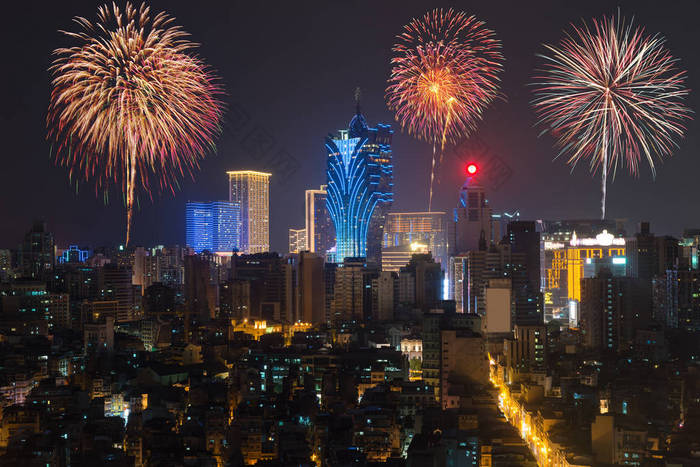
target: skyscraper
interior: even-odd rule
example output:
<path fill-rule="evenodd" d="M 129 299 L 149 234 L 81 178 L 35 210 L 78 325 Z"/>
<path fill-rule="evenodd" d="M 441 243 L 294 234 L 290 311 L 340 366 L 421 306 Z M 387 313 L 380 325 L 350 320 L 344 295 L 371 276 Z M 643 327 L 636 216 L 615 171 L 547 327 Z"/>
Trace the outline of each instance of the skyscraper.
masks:
<path fill-rule="evenodd" d="M 321 255 L 325 255 L 327 251 L 335 245 L 335 229 L 327 207 L 327 186 L 323 185 L 317 190 L 306 190 L 305 195 L 305 223 L 307 250 Z"/>
<path fill-rule="evenodd" d="M 544 315 L 547 321 L 553 318 L 569 320 L 570 327 L 577 327 L 581 294 L 581 279 L 594 276 L 601 266 L 611 269 L 614 274 L 625 275 L 626 263 L 626 240 L 621 236 L 614 236 L 606 230 L 597 233 L 584 225 L 582 231 L 589 236 L 579 236 L 578 230 L 569 230 L 576 226 L 573 221 L 568 225 L 563 223 L 553 224 L 557 230 L 551 230 L 541 234 L 543 238 L 541 256 L 544 260 L 543 269 Z"/>
<path fill-rule="evenodd" d="M 511 278 L 513 273 L 511 265 L 524 255 L 513 254 L 507 244 L 493 244 L 487 249 L 469 251 L 465 254 L 452 257 L 451 262 L 449 283 L 451 288 L 451 296 L 455 299 L 457 313 L 484 314 L 486 310 L 485 303 L 485 289 L 490 279 Z"/>
<path fill-rule="evenodd" d="M 403 304 L 410 304 L 416 308 L 425 311 L 435 308 L 442 297 L 443 275 L 440 265 L 435 262 L 431 254 L 414 254 L 408 265 L 402 268 L 399 273 L 399 301 Z"/>
<path fill-rule="evenodd" d="M 650 232 L 650 222 L 642 222 L 640 225 L 640 231 L 633 237 L 628 240 L 627 253 L 629 272 L 629 276 L 647 280 L 651 280 L 658 272 L 657 268 L 659 263 L 658 261 L 656 247 L 656 238 L 654 234 Z"/>
<path fill-rule="evenodd" d="M 246 170 L 242 171 L 228 171 L 229 181 L 229 201 L 236 203 L 240 206 L 240 218 L 241 222 L 240 243 L 239 247 L 242 252 L 250 254 L 266 252 L 270 250 L 269 235 L 269 179 L 272 174 L 255 171 Z"/>
<path fill-rule="evenodd" d="M 515 300 L 515 323 L 521 325 L 537 325 L 543 322 L 542 303 L 540 291 L 541 286 L 540 243 L 540 233 L 536 231 L 535 221 L 513 221 L 508 224 L 507 231 L 507 240 L 511 247 L 512 258 L 511 267 L 511 273 L 513 292 Z"/>
<path fill-rule="evenodd" d="M 18 253 L 18 262 L 20 271 L 23 277 L 39 279 L 44 278 L 53 269 L 56 259 L 56 251 L 53 234 L 47 230 L 46 223 L 42 222 L 35 222 L 30 231 L 26 233 L 23 242 L 20 246 Z"/>
<path fill-rule="evenodd" d="M 224 252 L 228 253 L 240 249 L 241 235 L 241 214 L 239 204 L 232 202 L 220 201 L 212 202 L 187 202 L 186 207 L 186 244 L 198 253 L 207 250 L 211 252 Z"/>
<path fill-rule="evenodd" d="M 405 247 L 415 244 L 425 245 L 436 261 L 440 262 L 445 271 L 448 267 L 448 250 L 446 212 L 393 212 L 388 214 L 384 231 L 382 248 Z"/>
<path fill-rule="evenodd" d="M 628 277 L 614 277 L 610 271 L 603 271 L 595 278 L 582 278 L 581 283 L 580 326 L 583 332 L 585 346 L 593 349 L 607 351 L 618 351 L 628 349 L 634 339 L 636 329 L 641 329 L 647 326 L 651 317 L 651 290 L 648 284 L 644 280 Z"/>
<path fill-rule="evenodd" d="M 378 124 L 376 128 L 369 128 L 364 117 L 360 112 L 358 104 L 357 113 L 352 119 L 347 130 L 340 130 L 335 137 L 327 136 L 325 145 L 328 153 L 327 166 L 327 207 L 335 228 L 336 238 L 336 257 L 338 262 L 342 262 L 346 257 L 367 257 L 369 261 L 379 262 L 381 258 L 381 242 L 385 219 L 393 199 L 393 172 L 391 148 L 391 140 L 393 132 L 390 125 Z"/>
<path fill-rule="evenodd" d="M 477 183 L 475 176 L 469 176 L 461 188 L 458 207 L 454 209 L 454 231 L 450 243 L 453 253 L 462 254 L 468 251 L 487 248 L 492 236 L 491 232 L 492 214 L 491 209 L 488 205 L 484 188 Z"/>

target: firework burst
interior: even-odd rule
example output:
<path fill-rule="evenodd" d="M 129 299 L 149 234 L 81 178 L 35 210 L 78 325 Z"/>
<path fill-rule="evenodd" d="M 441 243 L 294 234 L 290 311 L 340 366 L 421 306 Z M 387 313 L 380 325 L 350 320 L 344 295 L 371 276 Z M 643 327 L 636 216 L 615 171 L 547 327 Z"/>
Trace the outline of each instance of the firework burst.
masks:
<path fill-rule="evenodd" d="M 442 156 L 446 142 L 455 142 L 469 135 L 476 127 L 485 109 L 499 94 L 499 75 L 502 70 L 501 44 L 495 37 L 494 32 L 486 28 L 483 22 L 462 12 L 436 9 L 429 12 L 421 18 L 412 20 L 398 37 L 393 49 L 392 68 L 386 95 L 389 108 L 395 112 L 396 118 L 410 134 L 433 144 L 433 156 L 430 185 L 429 210 L 432 203 L 432 188 L 436 164 L 436 146 L 440 147 Z"/>
<path fill-rule="evenodd" d="M 582 160 L 588 160 L 591 172 L 602 171 L 602 219 L 605 215 L 608 171 L 612 171 L 613 179 L 618 167 L 624 167 L 633 175 L 638 174 L 640 163 L 644 158 L 655 176 L 655 161 L 670 155 L 676 146 L 675 139 L 684 136 L 684 123 L 692 112 L 683 103 L 689 91 L 685 86 L 685 72 L 677 69 L 677 62 L 665 46 L 665 39 L 659 35 L 645 35 L 643 28 L 634 28 L 618 16 L 593 21 L 592 28 L 585 24 L 572 30 L 558 46 L 546 45 L 549 55 L 542 55 L 545 63 L 536 79 L 534 106 L 544 133 L 549 132 L 554 136 L 561 155 L 566 155 L 572 168 Z"/>
<path fill-rule="evenodd" d="M 150 196 L 154 190 L 174 192 L 183 176 L 193 174 L 205 154 L 213 148 L 213 139 L 219 134 L 223 105 L 219 98 L 223 93 L 217 78 L 200 59 L 188 52 L 197 45 L 188 40 L 188 34 L 173 24 L 173 19 L 163 12 L 152 17 L 148 6 L 143 4 L 138 8 L 128 3 L 123 11 L 114 4 L 98 8 L 98 19 L 95 23 L 80 17 L 74 19 L 80 29 L 79 33 L 61 31 L 79 45 L 54 50 L 55 59 L 50 69 L 53 79 L 47 119 L 48 139 L 54 142 L 57 165 L 67 167 L 71 180 L 94 180 L 97 189 L 106 192 L 113 183 L 123 191 L 127 212 L 126 243 L 130 241 L 133 210 L 138 187 Z"/>

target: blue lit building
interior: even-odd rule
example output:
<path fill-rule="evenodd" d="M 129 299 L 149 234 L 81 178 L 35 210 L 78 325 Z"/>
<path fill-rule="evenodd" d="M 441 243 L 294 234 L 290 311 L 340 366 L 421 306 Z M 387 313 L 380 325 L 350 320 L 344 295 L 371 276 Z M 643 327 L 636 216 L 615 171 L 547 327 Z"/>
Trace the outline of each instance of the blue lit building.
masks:
<path fill-rule="evenodd" d="M 370 261 L 380 263 L 382 238 L 385 220 L 393 200 L 393 173 L 391 143 L 393 131 L 390 125 L 378 124 L 376 128 L 369 128 L 364 117 L 361 113 L 358 105 L 356 114 L 352 119 L 347 130 L 339 130 L 336 136 L 328 135 L 325 145 L 328 153 L 327 166 L 327 207 L 335 228 L 336 238 L 335 259 L 341 263 L 345 257 L 365 257 Z"/>
<path fill-rule="evenodd" d="M 58 259 L 59 264 L 72 263 L 83 263 L 88 260 L 89 254 L 89 249 L 81 249 L 76 245 L 70 245 L 68 249 L 63 251 L 61 255 Z"/>
<path fill-rule="evenodd" d="M 241 223 L 240 208 L 237 203 L 226 201 L 215 201 L 211 202 L 187 202 L 186 207 L 186 244 L 198 253 L 207 250 L 214 253 L 229 253 L 240 248 L 240 241 Z"/>

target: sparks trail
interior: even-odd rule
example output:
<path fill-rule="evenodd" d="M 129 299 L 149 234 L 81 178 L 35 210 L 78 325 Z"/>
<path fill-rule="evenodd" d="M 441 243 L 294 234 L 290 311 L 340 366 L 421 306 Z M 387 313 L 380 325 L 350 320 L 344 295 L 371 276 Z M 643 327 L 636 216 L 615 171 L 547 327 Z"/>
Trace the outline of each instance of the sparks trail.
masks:
<path fill-rule="evenodd" d="M 389 108 L 394 111 L 397 121 L 412 135 L 433 144 L 433 156 L 430 181 L 429 210 L 432 206 L 433 179 L 447 143 L 454 143 L 468 136 L 476 127 L 486 108 L 499 94 L 499 76 L 502 70 L 501 42 L 495 37 L 495 33 L 474 17 L 452 10 L 434 9 L 419 19 L 413 19 L 397 37 L 397 42 L 392 49 L 395 55 L 391 60 L 392 68 L 386 95 Z"/>
<path fill-rule="evenodd" d="M 124 195 L 127 212 L 126 244 L 130 241 L 133 210 L 139 188 L 151 197 L 154 190 L 175 192 L 181 178 L 194 173 L 205 154 L 213 149 L 213 140 L 220 132 L 223 104 L 220 98 L 224 92 L 217 77 L 199 58 L 189 53 L 196 45 L 188 40 L 189 35 L 173 23 L 173 18 L 162 12 L 151 17 L 150 8 L 143 4 L 138 8 L 128 3 L 123 11 L 114 4 L 99 7 L 97 23 L 78 16 L 74 20 L 79 26 L 79 32 L 62 32 L 79 44 L 69 48 L 60 48 L 54 51 L 55 59 L 50 69 L 53 79 L 47 119 L 48 137 L 55 145 L 57 165 L 67 167 L 70 179 L 94 180 L 97 191 L 103 190 L 106 194 L 111 184 L 119 186 Z"/>
<path fill-rule="evenodd" d="M 580 160 L 588 160 L 590 170 L 594 173 L 600 168 L 602 173 L 601 202 L 601 215 L 605 218 L 608 173 L 612 172 L 613 179 L 619 166 L 625 167 L 632 175 L 637 175 L 641 159 L 645 158 L 654 176 L 656 171 L 655 160 L 672 154 L 676 139 L 682 137 L 685 131 L 684 123 L 690 116 L 691 110 L 683 104 L 689 91 L 685 86 L 686 72 L 677 68 L 677 61 L 665 46 L 665 40 L 661 35 L 646 36 L 642 28 L 634 28 L 619 16 L 592 21 L 592 25 L 574 26 L 558 46 L 545 45 L 549 55 L 541 55 L 545 62 L 536 79 L 534 106 L 544 133 L 549 132 L 554 136 L 561 155 L 565 154 L 568 158 L 567 163 L 574 167 Z"/>

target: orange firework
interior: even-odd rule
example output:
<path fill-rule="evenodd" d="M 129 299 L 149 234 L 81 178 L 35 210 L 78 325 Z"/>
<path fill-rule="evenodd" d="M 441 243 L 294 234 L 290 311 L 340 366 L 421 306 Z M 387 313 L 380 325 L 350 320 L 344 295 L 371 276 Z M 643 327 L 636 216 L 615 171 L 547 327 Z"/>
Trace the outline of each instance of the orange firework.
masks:
<path fill-rule="evenodd" d="M 184 174 L 192 175 L 199 166 L 199 162 L 213 146 L 213 140 L 219 133 L 223 107 L 220 98 L 222 91 L 217 78 L 201 60 L 187 52 L 197 45 L 188 40 L 188 34 L 172 24 L 173 19 L 161 11 L 152 18 L 149 7 L 143 4 L 138 9 L 128 2 L 123 12 L 115 4 L 100 6 L 96 24 L 80 17 L 73 19 L 80 27 L 80 32 L 62 32 L 80 44 L 69 48 L 60 48 L 54 51 L 56 58 L 50 69 L 53 79 L 47 119 L 48 139 L 55 142 L 57 164 L 68 168 L 70 178 L 95 179 L 96 189 L 107 191 L 112 182 L 123 190 L 127 212 L 126 244 L 130 241 L 133 210 L 138 185 L 151 196 L 151 178 L 157 180 L 158 190 L 174 192 Z"/>
<path fill-rule="evenodd" d="M 432 143 L 434 147 L 431 181 L 429 210 L 432 202 L 432 186 L 436 162 L 435 149 L 439 143 L 442 152 L 447 142 L 455 142 L 468 136 L 476 127 L 485 109 L 499 94 L 499 75 L 502 70 L 502 60 L 501 45 L 492 31 L 484 27 L 484 23 L 462 12 L 436 10 L 429 11 L 422 19 L 413 19 L 404 29 L 393 49 L 392 68 L 387 94 L 388 106 L 395 112 L 397 120 L 411 134 Z"/>

